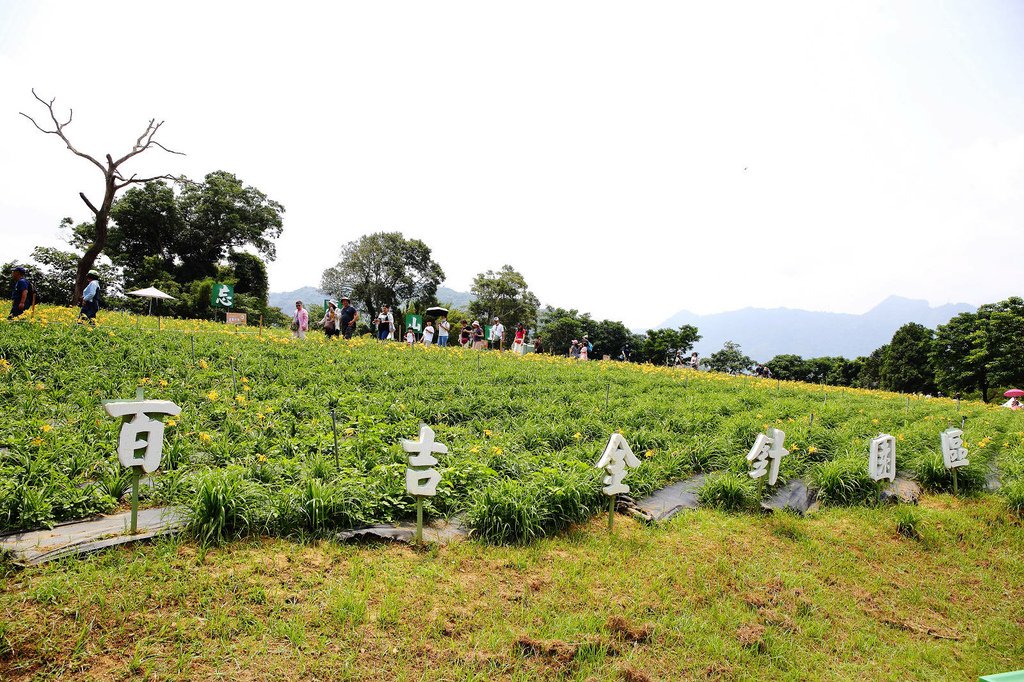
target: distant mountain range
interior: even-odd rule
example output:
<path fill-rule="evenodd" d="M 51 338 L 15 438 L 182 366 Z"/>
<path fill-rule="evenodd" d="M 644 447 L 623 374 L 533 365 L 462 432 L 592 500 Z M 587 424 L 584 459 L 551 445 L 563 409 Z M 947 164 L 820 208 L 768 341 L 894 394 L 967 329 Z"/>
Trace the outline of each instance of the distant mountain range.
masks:
<path fill-rule="evenodd" d="M 661 323 L 658 328 L 676 328 L 685 324 L 696 325 L 702 338 L 695 348 L 703 357 L 719 350 L 727 340 L 739 343 L 745 355 L 763 363 L 780 354 L 795 354 L 803 357 L 842 356 L 849 358 L 866 355 L 889 341 L 899 327 L 912 321 L 934 329 L 937 325 L 944 324 L 957 314 L 976 311 L 976 307 L 965 303 L 947 304 L 931 308 L 927 301 L 890 296 L 872 310 L 860 315 L 811 311 L 783 308 L 768 309 L 750 308 L 707 315 L 700 315 L 683 310 Z"/>
<path fill-rule="evenodd" d="M 313 304 L 322 305 L 324 299 L 328 298 L 327 294 L 314 287 L 304 287 L 293 291 L 285 292 L 271 292 L 268 297 L 268 302 L 271 307 L 277 307 L 286 314 L 291 315 L 295 308 L 295 300 L 301 300 L 308 305 Z M 457 291 L 446 287 L 439 287 L 436 296 L 441 304 L 448 307 L 453 307 L 465 310 L 474 297 L 470 293 Z"/>

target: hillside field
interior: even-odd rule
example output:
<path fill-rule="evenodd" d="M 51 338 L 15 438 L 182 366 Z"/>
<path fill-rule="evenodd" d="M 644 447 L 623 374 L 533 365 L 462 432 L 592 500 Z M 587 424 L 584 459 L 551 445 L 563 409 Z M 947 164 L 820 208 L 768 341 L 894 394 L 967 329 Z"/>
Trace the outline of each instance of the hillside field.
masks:
<path fill-rule="evenodd" d="M 95 676 L 101 679 L 156 678 L 317 679 L 576 679 L 953 678 L 1024 667 L 1024 570 L 1020 511 L 1024 504 L 1024 426 L 1021 414 L 982 404 L 606 362 L 418 347 L 362 339 L 329 343 L 315 331 L 298 343 L 285 332 L 180 321 L 101 314 L 98 328 L 73 326 L 75 310 L 43 307 L 32 318 L 0 326 L 0 532 L 32 528 L 124 508 L 129 478 L 114 454 L 120 422 L 102 412 L 100 400 L 135 396 L 173 400 L 183 409 L 167 425 L 163 464 L 145 489 L 144 505 L 184 505 L 192 518 L 189 537 L 8 573 L 0 598 L 0 673 L 18 679 Z M 442 480 L 427 516 L 462 515 L 477 539 L 419 552 L 404 548 L 341 546 L 330 539 L 336 529 L 412 518 L 400 438 L 414 438 L 422 421 L 450 451 L 438 457 Z M 621 517 L 609 538 L 597 458 L 616 429 L 625 436 L 642 462 L 626 479 L 637 497 L 698 472 L 710 473 L 706 500 L 741 511 L 701 510 L 651 528 Z M 787 432 L 781 480 L 800 477 L 820 489 L 821 511 L 806 517 L 755 514 L 757 489 L 746 476 L 745 456 L 757 434 L 772 426 Z M 866 474 L 868 441 L 882 431 L 896 436 L 898 467 L 927 489 L 920 508 L 877 508 L 875 487 Z M 939 432 L 962 419 L 971 465 L 960 473 L 957 497 L 939 451 Z"/>

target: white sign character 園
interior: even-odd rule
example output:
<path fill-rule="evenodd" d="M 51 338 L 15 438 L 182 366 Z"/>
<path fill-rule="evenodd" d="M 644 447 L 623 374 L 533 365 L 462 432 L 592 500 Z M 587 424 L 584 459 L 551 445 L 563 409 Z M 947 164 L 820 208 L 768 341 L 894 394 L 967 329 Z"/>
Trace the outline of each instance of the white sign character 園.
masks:
<path fill-rule="evenodd" d="M 436 496 L 436 488 L 441 476 L 433 467 L 439 462 L 432 453 L 446 454 L 448 450 L 444 444 L 435 442 L 435 434 L 429 426 L 421 424 L 420 428 L 419 439 L 415 441 L 402 439 L 402 448 L 408 453 L 408 467 L 406 473 L 406 485 L 408 493 L 415 496 Z"/>
<path fill-rule="evenodd" d="M 896 464 L 896 439 L 888 434 L 880 434 L 879 436 L 871 440 L 869 451 L 869 476 L 876 481 L 887 479 L 891 481 L 895 480 Z"/>
<path fill-rule="evenodd" d="M 627 467 L 634 468 L 640 465 L 640 461 L 636 457 L 623 436 L 618 433 L 613 433 L 596 467 L 605 469 L 607 475 L 602 479 L 605 485 L 603 489 L 604 494 L 611 496 L 629 492 L 630 487 L 622 482 L 627 473 Z"/>

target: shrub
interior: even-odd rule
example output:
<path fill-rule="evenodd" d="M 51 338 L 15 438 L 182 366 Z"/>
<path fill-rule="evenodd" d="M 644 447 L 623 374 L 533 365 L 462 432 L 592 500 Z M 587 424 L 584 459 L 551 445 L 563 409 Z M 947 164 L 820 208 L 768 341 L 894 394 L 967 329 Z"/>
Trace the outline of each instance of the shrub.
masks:
<path fill-rule="evenodd" d="M 197 479 L 193 500 L 187 514 L 189 531 L 204 545 L 217 544 L 258 531 L 267 499 L 264 490 L 257 484 L 245 478 L 243 470 L 236 468 L 207 471 Z"/>
<path fill-rule="evenodd" d="M 526 483 L 510 479 L 500 479 L 472 495 L 465 517 L 467 524 L 477 536 L 484 540 L 498 544 L 509 544 L 521 542 L 527 542 L 543 535 L 545 521 L 536 487 Z"/>
<path fill-rule="evenodd" d="M 866 458 L 848 457 L 816 464 L 811 471 L 811 479 L 818 492 L 818 497 L 823 503 L 837 505 L 861 504 L 877 498 L 877 486 L 868 474 Z"/>
<path fill-rule="evenodd" d="M 759 502 L 757 495 L 757 488 L 755 482 L 746 475 L 722 472 L 717 474 L 710 474 L 698 492 L 698 500 L 702 506 L 729 511 L 736 511 L 747 510 L 755 508 Z"/>

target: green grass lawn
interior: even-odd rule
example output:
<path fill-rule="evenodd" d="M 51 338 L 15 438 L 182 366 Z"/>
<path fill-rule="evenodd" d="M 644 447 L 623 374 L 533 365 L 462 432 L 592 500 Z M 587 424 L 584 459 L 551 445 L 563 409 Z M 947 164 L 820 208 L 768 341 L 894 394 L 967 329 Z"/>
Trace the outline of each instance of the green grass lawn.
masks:
<path fill-rule="evenodd" d="M 646 527 L 621 516 L 611 537 L 601 517 L 556 537 L 508 548 L 465 541 L 419 552 L 403 546 L 344 546 L 328 540 L 249 539 L 204 552 L 193 543 L 168 540 L 8 574 L 0 597 L 0 679 L 310 679 L 420 680 L 643 679 L 965 679 L 1024 666 L 1024 526 L 991 496 L 965 501 L 942 495 L 927 498 L 916 521 L 921 540 L 899 535 L 893 509 L 853 508 L 826 510 L 806 518 L 701 512 L 687 513 L 662 526 Z"/>

